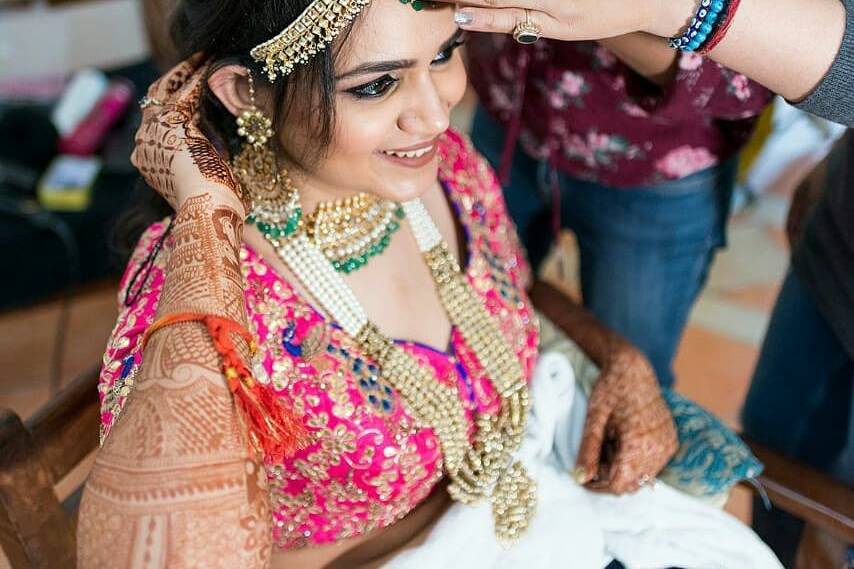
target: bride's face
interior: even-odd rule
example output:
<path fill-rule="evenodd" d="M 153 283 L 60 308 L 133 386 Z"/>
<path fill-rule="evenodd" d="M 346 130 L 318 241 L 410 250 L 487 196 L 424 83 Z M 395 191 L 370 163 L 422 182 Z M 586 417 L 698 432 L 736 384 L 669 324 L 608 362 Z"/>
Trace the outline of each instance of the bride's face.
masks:
<path fill-rule="evenodd" d="M 335 128 L 332 140 L 325 157 L 308 172 L 297 173 L 297 182 L 303 185 L 306 192 L 314 191 L 328 199 L 364 191 L 398 202 L 419 196 L 435 183 L 438 168 L 437 137 L 449 127 L 450 112 L 463 96 L 466 85 L 466 75 L 458 48 L 463 38 L 453 19 L 453 6 L 417 11 L 397 0 L 374 0 L 354 25 L 336 60 Z M 283 144 L 301 144 L 298 132 Z"/>

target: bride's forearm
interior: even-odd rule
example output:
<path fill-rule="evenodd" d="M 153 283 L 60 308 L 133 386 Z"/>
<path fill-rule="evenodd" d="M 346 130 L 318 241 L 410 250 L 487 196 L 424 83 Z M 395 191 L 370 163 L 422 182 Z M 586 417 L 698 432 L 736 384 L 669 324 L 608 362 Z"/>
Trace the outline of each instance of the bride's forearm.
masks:
<path fill-rule="evenodd" d="M 536 281 L 529 292 L 532 302 L 558 327 L 572 339 L 597 366 L 601 368 L 619 351 L 627 347 L 627 342 L 615 332 L 607 328 L 591 313 L 558 289 L 542 281 Z"/>
<path fill-rule="evenodd" d="M 181 312 L 193 312 L 223 316 L 243 324 L 246 320 L 243 290 L 243 280 L 239 264 L 239 251 L 244 226 L 242 213 L 231 203 L 219 196 L 215 199 L 209 194 L 203 193 L 186 199 L 176 215 L 171 236 L 173 246 L 168 259 L 162 295 L 158 307 L 158 316 Z"/>
<path fill-rule="evenodd" d="M 243 426 L 231 395 L 220 372 L 220 361 L 206 329 L 196 322 L 168 326 L 150 337 L 133 393 L 96 460 L 82 501 L 79 526 L 79 566 L 83 569 L 115 567 L 177 568 L 192 567 L 265 569 L 269 564 L 271 532 L 263 469 L 248 455 Z M 184 311 L 214 313 L 245 323 L 238 250 L 243 224 L 242 216 L 229 207 L 214 204 L 209 195 L 186 200 L 175 219 L 158 315 Z"/>
<path fill-rule="evenodd" d="M 156 569 L 202 567 L 217 569 L 265 569 L 269 563 L 271 533 L 264 470 L 247 455 L 242 428 L 231 396 L 215 366 L 199 365 L 199 361 L 213 362 L 216 356 L 203 329 L 193 323 L 171 327 L 154 337 L 149 345 L 144 366 L 134 392 L 97 457 L 84 492 L 78 526 L 79 568 L 84 569 L 106 569 L 116 567 Z"/>

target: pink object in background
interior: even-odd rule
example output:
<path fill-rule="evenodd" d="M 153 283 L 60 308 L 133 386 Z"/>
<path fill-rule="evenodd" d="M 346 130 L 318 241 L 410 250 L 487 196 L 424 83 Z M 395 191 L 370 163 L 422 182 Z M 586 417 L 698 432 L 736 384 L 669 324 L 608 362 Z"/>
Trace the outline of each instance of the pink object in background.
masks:
<path fill-rule="evenodd" d="M 60 139 L 59 144 L 60 153 L 82 156 L 88 156 L 93 154 L 100 148 L 111 129 L 126 113 L 133 99 L 133 87 L 128 83 L 121 81 L 113 81 L 107 90 L 89 114 L 77 126 L 70 134 Z"/>

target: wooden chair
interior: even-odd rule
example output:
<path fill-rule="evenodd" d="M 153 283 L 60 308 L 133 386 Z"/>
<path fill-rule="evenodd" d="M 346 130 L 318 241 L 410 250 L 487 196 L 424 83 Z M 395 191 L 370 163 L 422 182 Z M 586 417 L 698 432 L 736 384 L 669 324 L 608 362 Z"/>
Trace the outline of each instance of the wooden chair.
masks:
<path fill-rule="evenodd" d="M 75 520 L 82 486 L 72 493 L 62 504 L 57 497 L 55 486 L 98 447 L 100 414 L 97 392 L 98 369 L 76 380 L 25 422 L 9 409 L 0 409 L 0 548 L 14 569 L 73 569 L 76 564 Z"/>
<path fill-rule="evenodd" d="M 803 520 L 806 524 L 829 534 L 844 544 L 854 544 L 854 490 L 843 483 L 825 474 L 773 451 L 741 434 L 742 438 L 751 448 L 754 453 L 765 466 L 765 470 L 759 478 L 761 485 L 771 502 L 775 507 Z M 756 487 L 750 487 L 758 491 Z"/>
<path fill-rule="evenodd" d="M 765 466 L 764 472 L 759 478 L 762 488 L 774 506 L 805 521 L 807 525 L 826 532 L 843 543 L 854 544 L 854 489 L 812 468 L 771 450 L 741 434 L 754 453 Z M 531 299 L 539 311 L 559 326 L 562 319 L 557 298 L 562 292 L 552 285 L 538 281 L 531 291 Z M 755 485 L 744 484 L 755 491 L 760 491 Z"/>

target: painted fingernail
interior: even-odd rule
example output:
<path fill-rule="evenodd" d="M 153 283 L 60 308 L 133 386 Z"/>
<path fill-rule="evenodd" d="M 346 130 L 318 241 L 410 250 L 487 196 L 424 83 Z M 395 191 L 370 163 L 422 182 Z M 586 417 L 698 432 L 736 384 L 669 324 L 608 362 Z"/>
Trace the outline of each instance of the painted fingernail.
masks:
<path fill-rule="evenodd" d="M 460 11 L 455 11 L 454 18 L 455 23 L 460 26 L 469 25 L 473 22 L 473 16 L 469 13 L 464 12 Z"/>
<path fill-rule="evenodd" d="M 587 477 L 587 470 L 583 467 L 576 467 L 570 471 L 570 474 L 575 481 L 579 484 L 585 484 Z"/>

